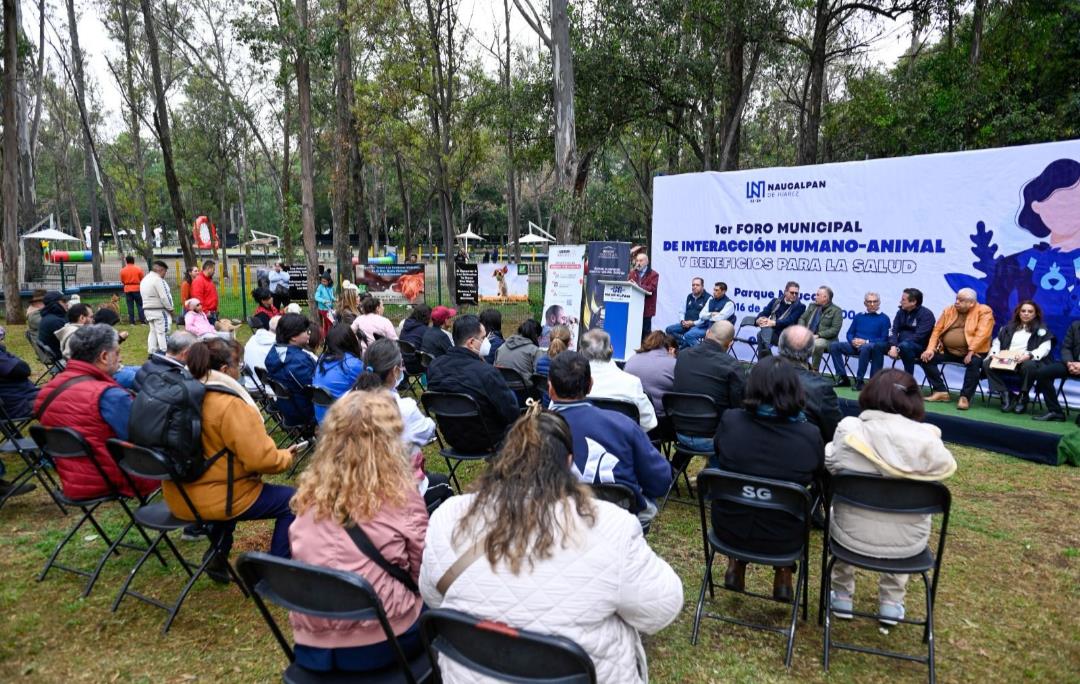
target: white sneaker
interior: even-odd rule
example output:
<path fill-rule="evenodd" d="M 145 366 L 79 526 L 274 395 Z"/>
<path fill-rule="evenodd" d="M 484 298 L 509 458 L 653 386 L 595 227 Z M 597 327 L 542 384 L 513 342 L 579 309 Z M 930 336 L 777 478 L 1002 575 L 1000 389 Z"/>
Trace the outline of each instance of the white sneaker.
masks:
<path fill-rule="evenodd" d="M 852 609 L 853 611 L 853 600 L 851 596 L 843 593 L 832 591 L 830 593 L 830 608 L 834 616 L 840 619 L 849 620 L 853 618 Z"/>
<path fill-rule="evenodd" d="M 905 609 L 903 604 L 887 601 L 880 601 L 878 612 L 880 616 L 879 621 L 882 625 L 890 626 L 894 626 L 905 617 Z"/>

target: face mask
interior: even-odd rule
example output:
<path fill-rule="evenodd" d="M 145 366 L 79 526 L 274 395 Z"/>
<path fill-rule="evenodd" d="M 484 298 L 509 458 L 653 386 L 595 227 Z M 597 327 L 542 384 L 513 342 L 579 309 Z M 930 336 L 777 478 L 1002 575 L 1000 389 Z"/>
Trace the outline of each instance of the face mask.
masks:
<path fill-rule="evenodd" d="M 485 337 L 482 342 L 479 349 L 479 354 L 481 358 L 486 358 L 490 352 L 491 348 L 489 339 Z"/>

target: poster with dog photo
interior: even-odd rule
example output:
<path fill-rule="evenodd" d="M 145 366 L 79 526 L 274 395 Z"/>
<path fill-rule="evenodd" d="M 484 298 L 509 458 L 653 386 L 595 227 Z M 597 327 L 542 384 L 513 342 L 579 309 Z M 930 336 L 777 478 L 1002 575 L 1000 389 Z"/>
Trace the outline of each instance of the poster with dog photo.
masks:
<path fill-rule="evenodd" d="M 523 264 L 511 264 L 500 262 L 482 263 L 477 265 L 479 273 L 478 284 L 480 302 L 490 302 L 503 303 L 528 301 L 529 286 L 527 266 Z"/>

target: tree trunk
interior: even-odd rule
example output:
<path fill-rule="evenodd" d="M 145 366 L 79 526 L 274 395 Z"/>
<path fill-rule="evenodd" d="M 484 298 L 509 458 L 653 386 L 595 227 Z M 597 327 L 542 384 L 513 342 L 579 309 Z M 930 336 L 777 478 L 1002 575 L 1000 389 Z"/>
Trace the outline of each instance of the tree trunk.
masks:
<path fill-rule="evenodd" d="M 196 266 L 197 258 L 192 245 L 192 238 L 186 228 L 178 181 L 175 170 L 167 104 L 163 83 L 158 41 L 155 27 L 151 0 L 140 0 L 144 21 L 144 29 L 151 63 L 152 77 L 155 99 L 154 123 L 161 148 L 171 208 L 185 264 L 185 271 Z"/>
<path fill-rule="evenodd" d="M 516 262 L 520 262 L 520 247 L 519 240 L 520 234 L 518 220 L 517 172 L 515 158 L 515 137 L 512 117 L 507 117 L 506 143 L 507 163 L 507 205 L 508 239 L 513 246 L 513 254 Z M 505 39 L 504 43 L 505 51 L 504 55 L 505 61 L 503 76 L 503 86 L 509 103 L 511 94 L 512 58 L 511 48 L 509 0 L 503 0 Z"/>
<path fill-rule="evenodd" d="M 240 231 L 238 236 L 241 243 L 251 239 L 247 221 L 245 191 L 245 177 L 243 161 L 243 151 L 236 158 L 238 200 L 239 206 L 238 208 L 240 220 Z"/>
<path fill-rule="evenodd" d="M 37 57 L 35 67 L 34 86 L 36 90 L 33 115 L 29 114 L 29 87 L 25 73 L 24 63 L 20 60 L 17 108 L 16 116 L 22 125 L 19 131 L 19 174 L 18 183 L 20 223 L 27 229 L 38 221 L 38 204 L 36 190 L 36 160 L 35 151 L 44 94 L 43 70 L 44 66 L 44 34 L 45 18 L 43 8 L 43 0 L 39 0 L 39 29 Z M 24 280 L 28 282 L 40 280 L 43 272 L 43 252 L 40 241 L 28 240 L 21 243 L 24 266 Z M 17 27 L 21 26 L 21 7 L 16 5 Z"/>
<path fill-rule="evenodd" d="M 337 128 L 334 147 L 333 230 L 333 250 L 338 282 L 351 271 L 352 253 L 349 241 L 350 225 L 350 167 L 351 151 L 350 136 L 352 120 L 352 82 L 351 28 L 348 15 L 349 0 L 338 0 L 336 22 L 338 32 L 335 89 L 337 112 Z"/>
<path fill-rule="evenodd" d="M 282 199 L 281 214 L 281 239 L 280 260 L 289 263 L 293 256 L 293 231 L 291 205 L 291 162 L 290 158 L 291 106 L 291 86 L 287 81 L 283 87 L 283 164 L 281 182 L 281 195 Z"/>
<path fill-rule="evenodd" d="M 403 257 L 407 259 L 409 255 L 413 254 L 413 244 L 411 199 L 405 183 L 403 164 L 401 154 L 399 150 L 395 150 L 395 166 L 404 218 L 404 253 Z"/>
<path fill-rule="evenodd" d="M 153 244 L 149 224 L 150 220 L 145 177 L 145 156 L 141 134 L 141 124 L 143 112 L 143 96 L 140 90 L 136 90 L 134 69 L 135 65 L 135 49 L 131 6 L 128 0 L 123 0 L 120 4 L 120 25 L 124 43 L 125 65 L 123 79 L 128 95 L 130 114 L 128 123 L 133 147 L 133 159 L 139 214 L 139 239 L 134 242 L 145 262 L 148 270 L 153 260 Z"/>
<path fill-rule="evenodd" d="M 93 279 L 98 282 L 102 282 L 100 224 L 97 201 L 96 171 L 91 150 L 92 142 L 90 137 L 91 131 L 87 128 L 83 133 L 84 153 L 84 168 L 90 216 L 92 260 L 92 269 Z M 72 68 L 75 85 L 75 98 L 80 109 L 85 111 L 85 81 L 82 54 L 80 49 L 76 15 L 73 0 L 66 0 L 69 30 L 69 39 L 71 43 Z"/>
<path fill-rule="evenodd" d="M 804 124 L 800 133 L 800 140 L 797 161 L 800 165 L 813 164 L 817 162 L 822 99 L 827 54 L 826 53 L 828 32 L 831 19 L 829 0 L 816 0 L 814 31 L 810 57 L 809 72 L 809 96 Z"/>
<path fill-rule="evenodd" d="M 972 67 L 977 67 L 980 60 L 981 52 L 981 43 L 983 35 L 985 17 L 987 0 L 975 0 L 972 22 L 972 37 L 969 58 L 969 62 Z"/>
<path fill-rule="evenodd" d="M 307 259 L 308 275 L 308 306 L 313 316 L 317 310 L 314 297 L 318 262 L 315 228 L 314 205 L 314 172 L 311 112 L 311 83 L 307 50 L 310 39 L 307 0 L 296 0 L 298 27 L 300 32 L 296 60 L 296 68 L 299 114 L 299 141 L 301 160 L 301 199 L 303 244 Z"/>
<path fill-rule="evenodd" d="M 568 13 L 568 0 L 551 0 L 551 49 L 554 91 L 555 159 L 556 180 L 560 195 L 557 199 L 555 207 L 556 236 L 560 244 L 575 244 L 580 241 L 580 228 L 574 224 L 572 205 L 579 164 L 574 105 L 575 80 L 570 39 L 570 23 Z"/>
<path fill-rule="evenodd" d="M 4 286 L 6 318 L 9 323 L 24 323 L 25 317 L 19 290 L 18 263 L 19 248 L 18 225 L 19 200 L 17 184 L 18 180 L 18 134 L 19 124 L 16 115 L 18 52 L 17 0 L 3 0 L 4 46 L 3 107 L 3 174 L 2 187 L 3 209 L 3 232 L 1 260 L 4 268 Z"/>

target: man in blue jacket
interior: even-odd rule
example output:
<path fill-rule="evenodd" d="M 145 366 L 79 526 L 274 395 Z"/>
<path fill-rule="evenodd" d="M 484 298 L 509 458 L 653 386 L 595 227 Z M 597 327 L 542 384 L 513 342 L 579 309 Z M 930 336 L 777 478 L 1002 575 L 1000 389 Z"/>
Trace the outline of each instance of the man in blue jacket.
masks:
<path fill-rule="evenodd" d="M 706 306 L 700 313 L 695 325 L 692 329 L 686 332 L 681 341 L 681 347 L 692 347 L 701 343 L 710 327 L 718 321 L 727 321 L 734 325 L 736 321 L 734 302 L 726 296 L 727 286 L 725 282 L 716 282 L 713 289 L 713 293 Z"/>
<path fill-rule="evenodd" d="M 643 429 L 631 419 L 617 412 L 597 408 L 584 399 L 593 386 L 589 361 L 579 352 L 564 351 L 552 359 L 548 376 L 552 410 L 558 412 L 569 424 L 574 441 L 574 469 L 584 483 L 616 483 L 625 485 L 635 492 L 637 502 L 633 511 L 644 526 L 657 514 L 656 499 L 665 495 L 670 486 L 672 477 L 670 464 L 652 445 Z"/>
<path fill-rule="evenodd" d="M 906 372 L 913 374 L 916 361 L 927 346 L 936 321 L 934 313 L 922 305 L 923 301 L 923 293 L 915 288 L 908 288 L 903 291 L 897 312 L 894 317 L 891 331 L 888 340 L 888 356 L 893 359 L 900 359 Z"/>
<path fill-rule="evenodd" d="M 879 311 L 881 302 L 879 293 L 869 291 L 864 297 L 866 312 L 857 314 L 846 332 L 846 342 L 834 341 L 829 346 L 829 351 L 836 376 L 835 387 L 850 387 L 843 356 L 858 356 L 858 362 L 855 383 L 855 390 L 862 390 L 868 364 L 871 377 L 883 367 L 883 360 L 889 334 L 890 322 L 888 316 Z"/>
<path fill-rule="evenodd" d="M 756 320 L 756 324 L 759 329 L 757 354 L 762 357 L 771 355 L 771 346 L 777 342 L 784 329 L 798 322 L 806 307 L 800 300 L 800 287 L 797 282 L 789 281 L 785 286 L 782 296 L 773 299 L 761 310 Z"/>
<path fill-rule="evenodd" d="M 681 320 L 677 323 L 671 325 L 664 329 L 666 333 L 676 338 L 682 344 L 682 335 L 689 331 L 696 325 L 700 313 L 707 303 L 709 298 L 704 289 L 704 280 L 700 277 L 694 277 L 692 281 L 691 292 L 687 295 Z"/>

